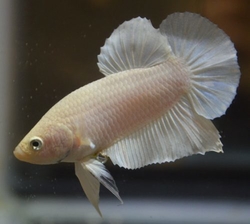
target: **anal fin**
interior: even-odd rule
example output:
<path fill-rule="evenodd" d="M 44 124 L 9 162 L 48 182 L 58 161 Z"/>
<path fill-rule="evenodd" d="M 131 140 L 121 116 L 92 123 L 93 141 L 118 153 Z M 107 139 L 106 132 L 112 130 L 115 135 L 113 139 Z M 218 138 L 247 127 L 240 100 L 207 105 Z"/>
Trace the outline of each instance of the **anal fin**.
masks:
<path fill-rule="evenodd" d="M 157 163 L 170 162 L 180 158 L 194 154 L 204 154 L 209 151 L 222 152 L 222 145 L 219 133 L 211 121 L 197 114 L 193 109 L 187 97 L 183 97 L 177 104 L 161 117 L 123 139 L 122 139 L 102 153 L 109 156 L 113 163 L 125 168 L 134 169 L 142 167 L 150 164 Z"/>

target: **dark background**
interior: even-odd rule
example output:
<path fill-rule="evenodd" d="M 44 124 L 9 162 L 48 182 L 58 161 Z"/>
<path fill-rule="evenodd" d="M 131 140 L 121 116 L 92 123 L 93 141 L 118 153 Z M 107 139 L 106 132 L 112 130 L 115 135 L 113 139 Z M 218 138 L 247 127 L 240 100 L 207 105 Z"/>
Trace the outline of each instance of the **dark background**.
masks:
<path fill-rule="evenodd" d="M 156 1 L 142 0 L 133 1 L 111 0 L 102 1 L 94 0 L 34 1 L 28 0 L 20 1 L 16 0 L 13 6 L 15 10 L 15 21 L 12 58 L 13 62 L 13 96 L 9 127 L 9 170 L 8 181 L 11 191 L 20 198 L 31 198 L 42 196 L 80 198 L 84 200 L 85 196 L 75 175 L 73 164 L 63 164 L 44 166 L 28 164 L 16 160 L 12 154 L 14 148 L 29 130 L 33 127 L 43 114 L 59 100 L 72 91 L 104 76 L 98 71 L 97 62 L 97 56 L 100 52 L 100 48 L 116 27 L 124 21 L 139 16 L 149 18 L 156 28 L 170 13 L 187 11 L 199 13 L 220 26 L 232 39 L 238 52 L 238 58 L 242 73 L 242 77 L 236 98 L 224 116 L 215 120 L 215 124 L 221 133 L 225 154 L 208 153 L 204 156 L 198 155 L 182 159 L 174 163 L 167 163 L 159 165 L 153 165 L 134 171 L 124 169 L 113 165 L 109 162 L 107 166 L 116 181 L 122 198 L 130 197 L 139 198 L 143 197 L 184 199 L 219 200 L 237 200 L 250 202 L 250 134 L 250 77 L 249 73 L 250 63 L 250 28 L 249 1 L 219 0 L 199 1 L 191 0 L 185 1 L 175 0 L 171 1 L 161 0 Z M 101 198 L 114 197 L 101 187 Z"/>

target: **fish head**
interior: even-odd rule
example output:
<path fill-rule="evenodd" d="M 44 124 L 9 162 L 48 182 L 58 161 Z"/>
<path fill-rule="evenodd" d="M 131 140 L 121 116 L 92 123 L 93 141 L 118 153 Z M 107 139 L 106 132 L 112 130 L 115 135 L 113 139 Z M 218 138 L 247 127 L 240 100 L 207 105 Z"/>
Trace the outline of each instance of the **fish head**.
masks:
<path fill-rule="evenodd" d="M 61 161 L 66 157 L 67 157 L 73 146 L 73 135 L 71 130 L 66 125 L 58 123 L 54 124 L 49 122 L 45 122 L 44 123 L 42 119 L 23 139 L 18 145 L 13 152 L 16 158 L 22 161 L 34 164 L 52 164 L 57 163 Z"/>

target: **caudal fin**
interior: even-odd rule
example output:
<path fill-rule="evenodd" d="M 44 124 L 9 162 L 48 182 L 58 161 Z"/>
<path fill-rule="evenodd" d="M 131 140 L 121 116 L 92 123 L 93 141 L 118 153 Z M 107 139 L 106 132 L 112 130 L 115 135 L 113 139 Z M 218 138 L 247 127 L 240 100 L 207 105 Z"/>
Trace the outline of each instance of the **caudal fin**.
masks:
<path fill-rule="evenodd" d="M 162 22 L 160 26 L 160 32 L 167 37 L 173 53 L 178 57 L 182 59 L 190 69 L 192 73 L 192 89 L 188 96 L 196 112 L 205 118 L 212 119 L 223 115 L 231 103 L 236 93 L 236 89 L 238 85 L 240 77 L 240 72 L 237 60 L 236 51 L 233 44 L 225 33 L 214 24 L 207 19 L 197 14 L 189 13 L 174 13 Z"/>

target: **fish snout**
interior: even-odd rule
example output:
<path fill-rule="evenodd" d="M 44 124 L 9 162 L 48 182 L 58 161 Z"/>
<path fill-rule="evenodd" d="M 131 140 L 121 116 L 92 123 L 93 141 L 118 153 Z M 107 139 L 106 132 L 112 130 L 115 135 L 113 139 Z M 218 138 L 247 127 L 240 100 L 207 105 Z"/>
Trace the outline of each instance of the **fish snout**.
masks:
<path fill-rule="evenodd" d="M 27 153 L 26 153 L 22 150 L 20 146 L 17 146 L 13 152 L 14 156 L 19 160 L 23 161 L 27 161 L 28 156 Z"/>

